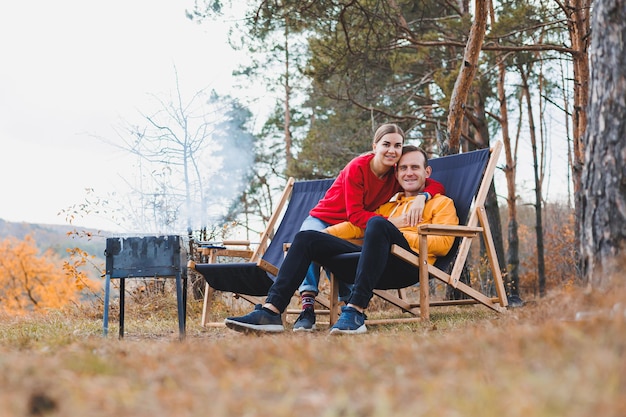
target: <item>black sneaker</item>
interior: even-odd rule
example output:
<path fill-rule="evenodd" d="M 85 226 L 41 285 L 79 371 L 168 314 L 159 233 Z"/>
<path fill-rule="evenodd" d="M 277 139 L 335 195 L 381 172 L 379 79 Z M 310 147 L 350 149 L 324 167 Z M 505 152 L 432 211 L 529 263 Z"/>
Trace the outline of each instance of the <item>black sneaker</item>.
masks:
<path fill-rule="evenodd" d="M 316 316 L 313 308 L 305 308 L 300 314 L 298 318 L 294 324 L 293 329 L 294 332 L 299 332 L 303 331 L 310 332 L 316 329 L 316 325 L 315 324 L 316 320 Z"/>
<path fill-rule="evenodd" d="M 225 325 L 229 328 L 238 331 L 247 333 L 252 332 L 258 332 L 262 333 L 267 332 L 283 332 L 284 330 L 280 314 L 272 314 L 262 309 L 262 304 L 257 304 L 252 312 L 244 316 L 238 317 L 229 317 L 224 320 Z"/>

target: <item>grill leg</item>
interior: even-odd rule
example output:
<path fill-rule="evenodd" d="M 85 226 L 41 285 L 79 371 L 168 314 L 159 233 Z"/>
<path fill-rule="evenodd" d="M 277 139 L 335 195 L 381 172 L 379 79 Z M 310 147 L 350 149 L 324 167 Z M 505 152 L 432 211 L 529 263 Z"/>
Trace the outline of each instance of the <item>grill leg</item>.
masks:
<path fill-rule="evenodd" d="M 124 316 L 125 294 L 125 278 L 120 278 L 120 295 L 119 297 L 120 303 L 119 322 L 119 337 L 121 340 L 124 336 Z"/>
<path fill-rule="evenodd" d="M 176 282 L 177 304 L 178 315 L 179 329 L 179 339 L 182 340 L 185 338 L 186 316 L 186 295 L 184 290 L 180 272 L 176 274 Z M 186 287 L 186 276 L 185 278 L 185 289 Z"/>
<path fill-rule="evenodd" d="M 110 275 L 106 273 L 105 284 L 104 309 L 103 324 L 103 336 L 107 337 L 108 333 L 109 310 L 110 288 Z"/>

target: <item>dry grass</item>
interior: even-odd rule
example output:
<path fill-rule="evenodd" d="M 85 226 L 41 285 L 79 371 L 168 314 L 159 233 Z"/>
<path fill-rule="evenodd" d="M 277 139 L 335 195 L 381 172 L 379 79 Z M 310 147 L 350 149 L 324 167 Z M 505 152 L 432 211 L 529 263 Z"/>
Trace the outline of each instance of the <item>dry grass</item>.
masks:
<path fill-rule="evenodd" d="M 588 294 L 571 287 L 499 316 L 477 306 L 433 310 L 432 322 L 371 327 L 367 335 L 330 337 L 324 329 L 309 335 L 287 333 L 270 336 L 247 336 L 222 328 L 199 328 L 200 303 L 190 303 L 187 340 L 179 343 L 174 305 L 160 298 L 128 309 L 126 320 L 127 337 L 119 342 L 114 325 L 108 339 L 101 336 L 101 309 L 80 308 L 36 317 L 0 317 L 0 415 L 5 416 L 207 416 L 389 416 L 569 416 L 626 416 L 626 289 Z M 586 313 L 581 321 L 575 319 L 579 312 Z"/>

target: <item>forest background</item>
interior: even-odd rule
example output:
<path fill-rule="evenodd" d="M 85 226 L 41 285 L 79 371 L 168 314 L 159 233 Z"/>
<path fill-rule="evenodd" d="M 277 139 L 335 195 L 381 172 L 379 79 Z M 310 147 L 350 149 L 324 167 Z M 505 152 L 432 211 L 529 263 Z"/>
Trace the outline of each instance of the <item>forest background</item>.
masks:
<path fill-rule="evenodd" d="M 494 140 L 503 140 L 506 150 L 491 197 L 489 214 L 493 224 L 500 265 L 504 265 L 509 294 L 533 297 L 560 283 L 580 279 L 576 223 L 582 162 L 581 143 L 586 121 L 584 102 L 589 75 L 587 60 L 590 2 L 527 2 L 509 1 L 489 3 L 376 1 L 357 3 L 313 2 L 249 3 L 245 9 L 230 2 L 207 1 L 186 12 L 191 21 L 210 25 L 213 18 L 231 21 L 230 46 L 246 52 L 251 59 L 236 72 L 242 92 L 263 85 L 265 109 L 255 115 L 250 109 L 257 105 L 237 96 L 220 96 L 217 92 L 202 90 L 190 97 L 182 96 L 177 73 L 171 96 L 154 96 L 157 111 L 142 113 L 141 123 L 124 121 L 117 127 L 122 143 L 100 138 L 134 158 L 135 174 L 126 178 L 129 192 L 98 196 L 92 189 L 84 199 L 61 213 L 71 225 L 82 216 L 96 212 L 117 224 L 128 234 L 179 234 L 213 241 L 242 236 L 254 241 L 271 214 L 277 196 L 289 175 L 299 179 L 334 177 L 351 158 L 369 149 L 373 130 L 382 122 L 396 122 L 406 130 L 409 142 L 425 147 L 434 157 L 488 146 Z M 477 21 L 484 23 L 484 44 L 473 52 L 471 42 Z M 85 274 L 96 278 L 102 274 L 99 262 L 84 262 Z M 73 237 L 102 240 L 105 233 L 77 230 Z M 465 68 L 473 68 L 474 75 L 466 86 L 458 86 Z M 69 252 L 75 255 L 100 257 L 102 252 Z M 550 248 L 550 264 L 544 262 L 544 247 Z M 480 253 L 475 258 L 476 272 L 480 267 Z"/>

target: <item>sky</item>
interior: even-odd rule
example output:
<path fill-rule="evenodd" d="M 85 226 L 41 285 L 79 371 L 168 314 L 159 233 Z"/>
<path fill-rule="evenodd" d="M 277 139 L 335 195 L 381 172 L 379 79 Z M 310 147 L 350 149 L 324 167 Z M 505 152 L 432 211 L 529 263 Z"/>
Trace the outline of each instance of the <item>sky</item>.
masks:
<path fill-rule="evenodd" d="M 115 142 L 119 138 L 114 129 L 125 121 L 138 120 L 140 113 L 155 105 L 154 95 L 168 94 L 175 84 L 175 67 L 183 93 L 192 94 L 204 88 L 214 89 L 220 93 L 228 93 L 233 83 L 231 72 L 242 58 L 227 45 L 228 22 L 205 22 L 199 25 L 186 18 L 185 9 L 193 8 L 193 0 L 110 0 L 105 2 L 88 0 L 2 1 L 0 7 L 0 217 L 5 221 L 67 225 L 65 216 L 58 213 L 85 200 L 89 187 L 102 196 L 124 187 L 121 178 L 129 167 L 128 156 L 98 138 Z M 107 229 L 115 226 L 106 218 L 92 216 L 74 220 L 74 225 Z"/>
<path fill-rule="evenodd" d="M 199 25 L 185 18 L 185 10 L 193 7 L 193 0 L 111 0 L 104 2 L 88 0 L 33 0 L 0 2 L 0 218 L 6 221 L 51 224 L 68 224 L 62 211 L 82 202 L 88 197 L 86 189 L 93 189 L 96 195 L 106 195 L 126 188 L 123 177 L 128 175 L 131 163 L 127 155 L 99 138 L 114 142 L 120 138 L 113 128 L 125 122 L 143 120 L 138 112 L 149 113 L 150 107 L 155 105 L 154 95 L 168 94 L 175 84 L 175 67 L 183 94 L 190 95 L 204 88 L 214 89 L 221 94 L 233 94 L 234 80 L 230 73 L 246 58 L 232 50 L 227 42 L 227 32 L 231 22 L 205 22 Z M 117 226 L 105 216 L 92 215 L 74 220 L 76 226 L 114 230 Z M 524 168 L 517 173 L 520 192 L 531 194 L 533 187 L 530 165 L 521 164 Z M 549 186 L 551 193 L 566 192 L 565 179 L 566 169 L 551 169 L 554 176 Z M 560 167 L 566 164 L 566 150 L 558 144 L 552 152 Z M 502 172 L 497 172 L 496 177 L 504 185 Z M 502 184 L 498 193 L 503 195 L 507 192 Z M 529 148 L 520 152 L 530 156 Z"/>

